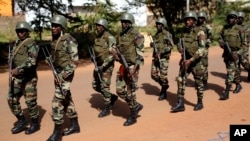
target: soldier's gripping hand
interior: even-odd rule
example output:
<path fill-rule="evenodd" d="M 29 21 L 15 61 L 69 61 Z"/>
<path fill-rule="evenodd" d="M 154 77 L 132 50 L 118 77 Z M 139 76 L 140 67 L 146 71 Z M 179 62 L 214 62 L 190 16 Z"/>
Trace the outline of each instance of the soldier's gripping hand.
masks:
<path fill-rule="evenodd" d="M 19 69 L 17 68 L 13 69 L 12 68 L 11 74 L 14 76 L 19 74 Z"/>
<path fill-rule="evenodd" d="M 153 47 L 154 43 L 153 45 L 153 42 L 150 42 L 150 47 Z"/>
<path fill-rule="evenodd" d="M 95 72 L 102 73 L 103 71 L 103 66 L 97 66 L 99 67 L 95 68 Z"/>
<path fill-rule="evenodd" d="M 239 55 L 235 52 L 233 52 L 232 55 L 232 59 L 235 61 L 239 59 Z"/>
<path fill-rule="evenodd" d="M 223 41 L 219 41 L 219 46 L 222 48 L 224 48 L 224 44 L 225 45 Z"/>

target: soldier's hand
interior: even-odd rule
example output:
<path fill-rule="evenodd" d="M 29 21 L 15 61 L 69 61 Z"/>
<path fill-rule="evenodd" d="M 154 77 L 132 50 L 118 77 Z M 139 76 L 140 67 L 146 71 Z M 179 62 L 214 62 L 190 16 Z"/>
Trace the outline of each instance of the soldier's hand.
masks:
<path fill-rule="evenodd" d="M 154 53 L 154 58 L 156 58 L 160 59 L 160 53 Z"/>
<path fill-rule="evenodd" d="M 236 53 L 232 53 L 232 57 L 234 61 L 235 59 L 235 61 L 239 59 L 239 55 Z"/>
<path fill-rule="evenodd" d="M 117 54 L 113 54 L 115 60 L 119 62 L 120 60 L 119 56 Z"/>
<path fill-rule="evenodd" d="M 187 70 L 192 61 L 190 59 L 185 61 L 185 66 Z"/>
<path fill-rule="evenodd" d="M 222 48 L 224 48 L 224 44 L 225 46 L 224 42 L 219 41 L 219 46 Z"/>
<path fill-rule="evenodd" d="M 153 47 L 154 46 L 153 42 L 150 42 L 150 47 Z"/>
<path fill-rule="evenodd" d="M 103 66 L 97 66 L 99 67 L 95 68 L 95 72 L 97 72 L 102 73 L 103 69 Z"/>
<path fill-rule="evenodd" d="M 11 74 L 14 76 L 19 74 L 19 70 L 16 68 L 14 69 L 12 69 Z"/>

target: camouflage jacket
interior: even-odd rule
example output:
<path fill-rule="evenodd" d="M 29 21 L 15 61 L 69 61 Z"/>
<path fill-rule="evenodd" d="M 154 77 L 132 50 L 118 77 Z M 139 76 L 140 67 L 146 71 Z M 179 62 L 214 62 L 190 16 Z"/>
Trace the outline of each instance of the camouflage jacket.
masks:
<path fill-rule="evenodd" d="M 97 58 L 96 59 L 97 63 L 100 60 L 102 64 L 102 65 L 104 68 L 110 64 L 110 63 L 114 61 L 114 58 L 112 53 L 116 44 L 116 40 L 114 36 L 112 36 L 109 32 L 105 31 L 102 35 L 101 37 L 98 37 L 95 39 L 94 50 Z"/>
<path fill-rule="evenodd" d="M 66 78 L 73 73 L 77 66 L 78 58 L 79 60 L 78 53 L 78 47 L 77 49 L 78 44 L 74 38 L 70 35 L 68 34 L 64 34 L 66 35 L 61 36 L 57 39 L 52 41 L 51 44 L 51 52 L 52 58 L 54 62 L 53 63 L 57 71 L 62 74 L 63 77 Z"/>
<path fill-rule="evenodd" d="M 13 47 L 11 54 L 13 61 L 13 68 L 17 68 L 19 72 L 19 75 L 32 75 L 35 73 L 36 73 L 37 60 L 39 49 L 38 45 L 35 42 L 35 41 L 30 38 L 26 38 L 25 40 L 16 40 L 16 41 Z"/>
<path fill-rule="evenodd" d="M 201 57 L 205 57 L 207 54 L 207 48 L 205 47 L 206 41 L 206 36 L 204 31 L 199 28 L 195 26 L 191 28 L 184 28 L 182 35 L 183 41 L 184 41 L 185 49 L 187 57 L 187 59 L 191 59 L 189 60 L 194 61 L 200 58 Z"/>
<path fill-rule="evenodd" d="M 144 60 L 143 61 L 144 45 L 144 36 L 137 31 L 132 27 L 133 28 L 131 28 L 125 32 L 122 32 L 119 36 L 117 42 L 118 40 L 118 48 L 119 48 L 121 52 L 124 56 L 128 63 L 132 62 L 133 63 L 140 65 L 143 64 Z"/>

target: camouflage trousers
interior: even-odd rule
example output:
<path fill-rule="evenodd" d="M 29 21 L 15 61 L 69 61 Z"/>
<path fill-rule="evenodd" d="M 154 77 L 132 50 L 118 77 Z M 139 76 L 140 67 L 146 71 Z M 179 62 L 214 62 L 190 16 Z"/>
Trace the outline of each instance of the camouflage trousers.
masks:
<path fill-rule="evenodd" d="M 65 121 L 63 119 L 64 113 L 65 113 L 67 117 L 71 119 L 71 118 L 75 118 L 77 117 L 77 113 L 75 107 L 70 90 L 70 86 L 72 82 L 74 76 L 74 72 L 73 74 L 69 75 L 62 84 L 62 92 L 58 84 L 55 81 L 55 91 L 54 96 L 52 102 L 52 118 L 56 125 L 57 124 L 61 124 Z M 63 90 L 64 96 L 62 93 Z"/>
<path fill-rule="evenodd" d="M 94 78 L 92 82 L 92 86 L 95 91 L 99 92 L 103 95 L 104 101 L 104 105 L 109 105 L 111 102 L 111 94 L 110 89 L 112 73 L 114 68 L 114 65 L 111 66 L 103 71 L 101 77 L 102 81 L 100 81 L 97 75 L 97 73 L 95 70 L 93 73 L 93 78 Z"/>
<path fill-rule="evenodd" d="M 208 80 L 208 51 L 207 53 L 203 60 L 201 61 L 203 61 L 204 71 L 203 82 L 207 82 Z"/>
<path fill-rule="evenodd" d="M 247 48 L 243 48 L 243 52 L 242 53 L 239 57 L 239 66 L 240 68 L 240 64 L 247 70 L 249 70 L 250 69 L 249 54 L 248 53 L 249 49 Z"/>
<path fill-rule="evenodd" d="M 193 62 L 191 63 L 186 72 L 186 76 L 185 77 L 185 72 L 182 67 L 182 66 L 180 67 L 179 74 L 177 78 L 177 87 L 178 85 L 177 96 L 180 97 L 184 97 L 185 89 L 187 78 L 191 72 L 194 78 L 195 83 L 195 87 L 197 91 L 197 97 L 202 99 L 203 97 L 203 90 L 204 92 L 203 85 L 203 78 L 205 70 L 205 67 L 202 60 L 203 59 L 205 58 L 202 58 L 195 62 Z"/>
<path fill-rule="evenodd" d="M 227 73 L 227 77 L 225 81 L 225 84 L 230 85 L 232 85 L 232 83 L 236 83 L 236 84 L 240 83 L 241 80 L 240 75 L 240 70 L 238 66 L 239 62 L 239 60 L 233 60 L 231 56 L 225 56 L 224 58 L 224 62 L 226 66 Z"/>
<path fill-rule="evenodd" d="M 121 66 L 118 72 L 117 71 L 116 84 L 116 91 L 119 97 L 124 100 L 128 103 L 129 108 L 135 108 L 136 104 L 137 106 L 136 95 L 136 90 L 138 79 L 139 71 L 140 67 L 138 66 L 136 69 L 134 74 L 135 82 L 132 82 L 130 78 L 128 77 L 128 73 L 124 69 L 122 64 Z M 130 65 L 129 68 L 130 70 L 134 70 L 135 69 L 135 65 Z M 133 86 L 135 87 L 132 87 Z"/>
<path fill-rule="evenodd" d="M 23 111 L 21 107 L 20 100 L 21 97 L 24 96 L 26 105 L 27 105 L 30 118 L 38 118 L 39 114 L 39 111 L 37 107 L 37 84 L 38 78 L 36 77 L 20 79 L 13 77 L 12 85 L 9 89 L 8 95 L 7 98 L 8 104 L 12 113 L 17 116 L 17 115 L 21 116 L 23 115 Z"/>
<path fill-rule="evenodd" d="M 153 80 L 161 85 L 167 85 L 168 87 L 168 73 L 169 59 L 163 58 L 162 60 L 161 58 L 159 62 L 155 59 L 152 60 L 151 69 L 151 77 Z"/>

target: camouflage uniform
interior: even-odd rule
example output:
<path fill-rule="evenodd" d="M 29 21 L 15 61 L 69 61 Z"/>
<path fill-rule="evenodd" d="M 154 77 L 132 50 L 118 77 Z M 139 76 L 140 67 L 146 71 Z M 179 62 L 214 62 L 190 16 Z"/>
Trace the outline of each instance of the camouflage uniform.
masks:
<path fill-rule="evenodd" d="M 243 31 L 246 37 L 243 37 L 244 40 L 247 40 L 243 42 L 247 42 L 247 45 L 243 45 L 242 48 L 242 52 L 240 52 L 239 57 L 239 69 L 240 67 L 240 63 L 248 72 L 248 79 L 246 80 L 250 81 L 250 64 L 248 56 L 250 55 L 248 54 L 249 48 L 249 42 L 250 36 L 249 38 L 250 31 L 248 25 L 247 26 L 244 22 L 245 14 L 242 12 L 238 12 L 238 18 L 242 18 L 242 22 L 239 22 L 238 20 L 238 25 L 240 26 L 241 30 L 242 33 Z"/>
<path fill-rule="evenodd" d="M 74 71 L 76 68 L 76 63 L 78 60 L 78 56 L 77 43 L 75 39 L 71 36 L 68 34 L 66 34 L 62 36 L 61 35 L 60 39 L 52 41 L 51 46 L 52 51 L 51 53 L 54 64 L 56 71 L 63 80 L 62 83 L 62 87 L 64 92 L 68 96 L 63 96 L 59 86 L 56 82 L 55 85 L 55 93 L 52 102 L 52 117 L 56 124 L 62 124 L 63 122 L 63 116 L 64 110 L 66 111 L 66 115 L 70 118 L 75 118 L 77 117 L 77 113 L 75 109 L 75 106 L 73 102 L 70 90 L 70 86 L 72 82 L 74 75 Z"/>
<path fill-rule="evenodd" d="M 224 26 L 221 32 L 221 36 L 225 43 L 226 42 L 227 42 L 231 51 L 231 54 L 228 50 L 226 45 L 220 41 L 220 46 L 225 49 L 224 50 L 222 57 L 224 58 L 224 62 L 226 66 L 227 72 L 227 77 L 225 82 L 226 86 L 225 92 L 221 95 L 220 100 L 224 100 L 229 98 L 229 91 L 232 84 L 232 83 L 236 83 L 236 87 L 234 91 L 232 92 L 237 93 L 239 93 L 242 88 L 240 84 L 241 81 L 240 76 L 240 71 L 238 67 L 239 59 L 239 55 L 241 54 L 242 50 L 242 46 L 246 46 L 245 33 L 241 31 L 241 27 L 239 26 L 235 23 L 234 24 L 229 23 L 229 24 Z M 237 13 L 234 11 L 230 11 L 230 12 L 227 17 L 228 20 L 233 19 L 235 19 L 235 22 L 236 22 L 237 17 Z"/>
<path fill-rule="evenodd" d="M 39 117 L 39 111 L 37 107 L 37 84 L 38 78 L 36 69 L 37 65 L 37 58 L 39 50 L 39 48 L 35 42 L 34 40 L 29 37 L 25 38 L 27 39 L 22 39 L 16 40 L 16 41 L 13 46 L 13 48 L 11 52 L 12 62 L 12 68 L 19 70 L 17 75 L 12 75 L 12 81 L 8 94 L 7 98 L 10 109 L 13 114 L 18 118 L 18 122 L 16 126 L 12 129 L 12 133 L 14 134 L 19 132 L 23 130 L 28 123 L 27 122 L 24 117 L 23 111 L 21 107 L 20 100 L 21 96 L 24 96 L 25 100 L 25 102 L 28 108 L 29 116 L 30 117 L 32 121 L 31 126 L 36 123 L 35 127 L 37 131 L 39 127 L 38 119 Z M 19 27 L 24 25 L 29 26 L 28 23 L 24 22 L 19 22 L 17 25 L 16 31 L 19 29 L 23 29 L 23 27 Z M 35 132 L 35 131 L 30 132 L 26 130 L 25 133 L 28 134 Z M 28 30 L 31 31 L 31 29 Z M 22 123 L 19 122 L 21 121 Z"/>
<path fill-rule="evenodd" d="M 95 24 L 102 25 L 104 29 L 102 33 L 96 37 L 95 42 L 93 48 L 94 48 L 94 52 L 96 56 L 95 60 L 97 63 L 99 69 L 100 67 L 101 78 L 101 82 L 98 77 L 97 72 L 99 70 L 94 70 L 93 73 L 94 81 L 93 79 L 92 85 L 93 89 L 101 93 L 104 97 L 104 108 L 98 116 L 103 117 L 109 114 L 110 113 L 110 109 L 111 107 L 117 99 L 117 95 L 111 94 L 110 90 L 111 78 L 114 67 L 114 58 L 112 53 L 113 47 L 115 44 L 116 46 L 116 41 L 115 37 L 110 34 L 107 30 L 106 30 L 108 22 L 104 19 L 99 19 Z"/>
<path fill-rule="evenodd" d="M 186 71 L 183 66 L 182 64 L 180 67 L 179 74 L 177 78 L 177 83 L 178 87 L 177 94 L 178 98 L 178 102 L 176 106 L 172 108 L 172 111 L 175 112 L 184 111 L 185 109 L 183 101 L 184 95 L 187 76 L 191 73 L 192 73 L 195 81 L 195 85 L 197 92 L 198 101 L 195 107 L 194 106 L 194 110 L 199 110 L 203 108 L 203 102 L 202 104 L 203 94 L 203 78 L 205 70 L 205 68 L 204 61 L 207 54 L 207 49 L 205 46 L 206 40 L 206 36 L 203 30 L 202 30 L 194 25 L 191 27 L 185 27 L 182 34 L 183 44 L 185 46 L 185 50 L 181 51 L 183 52 L 185 51 L 186 55 L 186 61 L 191 61 L 191 63 L 190 64 L 186 66 Z M 192 11 L 186 13 L 185 18 L 185 19 L 192 18 L 194 21 L 198 19 L 197 18 L 196 13 Z M 184 60 L 183 55 L 180 64 L 184 63 L 183 60 Z"/>
<path fill-rule="evenodd" d="M 136 87 L 138 81 L 138 77 L 140 66 L 143 62 L 144 42 L 144 36 L 142 35 L 131 26 L 121 32 L 118 38 L 118 48 L 123 55 L 129 67 L 129 71 L 134 72 L 135 83 L 131 81 L 128 76 L 128 72 L 124 69 L 124 65 L 121 65 L 119 71 L 117 72 L 116 85 L 116 91 L 120 98 L 124 99 L 128 104 L 131 113 L 127 120 L 124 124 L 124 126 L 127 126 L 132 124 L 136 122 L 137 115 L 142 108 L 142 105 L 136 101 L 136 91 L 135 87 Z M 134 23 L 134 16 L 128 13 L 124 13 L 121 18 L 121 21 L 125 21 L 130 22 L 130 24 Z M 132 86 L 133 84 L 134 88 Z"/>
<path fill-rule="evenodd" d="M 199 12 L 197 16 L 199 17 L 197 18 L 204 18 L 204 22 L 202 23 L 197 24 L 196 26 L 205 32 L 206 36 L 206 47 L 209 48 L 211 43 L 213 39 L 213 31 L 211 26 L 205 22 L 206 18 L 207 18 L 205 13 L 203 12 Z M 203 80 L 204 86 L 204 90 L 207 89 L 208 75 L 208 51 L 209 51 L 207 48 L 207 52 L 203 62 L 204 64 L 205 70 Z"/>
<path fill-rule="evenodd" d="M 158 23 L 163 25 L 162 30 L 160 30 L 156 33 L 154 37 L 153 37 L 155 45 L 157 49 L 158 53 L 156 55 L 156 52 L 153 52 L 153 57 L 151 67 L 151 78 L 162 86 L 161 91 L 159 95 L 159 99 L 157 100 L 162 100 L 166 98 L 167 97 L 166 92 L 169 86 L 168 83 L 168 71 L 169 61 L 171 53 L 173 46 L 172 34 L 165 29 L 163 28 L 166 26 L 166 22 L 165 19 L 161 18 L 159 18 L 156 23 L 157 25 Z M 159 59 L 158 57 L 159 55 Z"/>
<path fill-rule="evenodd" d="M 72 82 L 74 77 L 74 73 L 77 66 L 78 56 L 78 45 L 75 39 L 69 34 L 63 32 L 63 30 L 67 28 L 66 25 L 67 25 L 65 17 L 59 15 L 55 15 L 51 21 L 52 25 L 52 29 L 58 29 L 59 24 L 61 30 L 59 34 L 53 35 L 53 39 L 51 43 L 51 55 L 54 67 L 58 75 L 59 79 L 54 81 L 55 89 L 54 96 L 52 102 L 52 118 L 55 124 L 54 130 L 52 134 L 47 141 L 61 140 L 62 135 L 67 135 L 80 132 L 80 128 L 78 122 L 78 117 L 72 97 L 70 90 L 70 86 Z M 71 126 L 66 130 L 61 133 L 61 126 L 64 122 L 63 118 L 64 112 L 71 122 Z M 60 90 L 60 84 L 56 81 L 60 81 L 62 87 Z"/>

